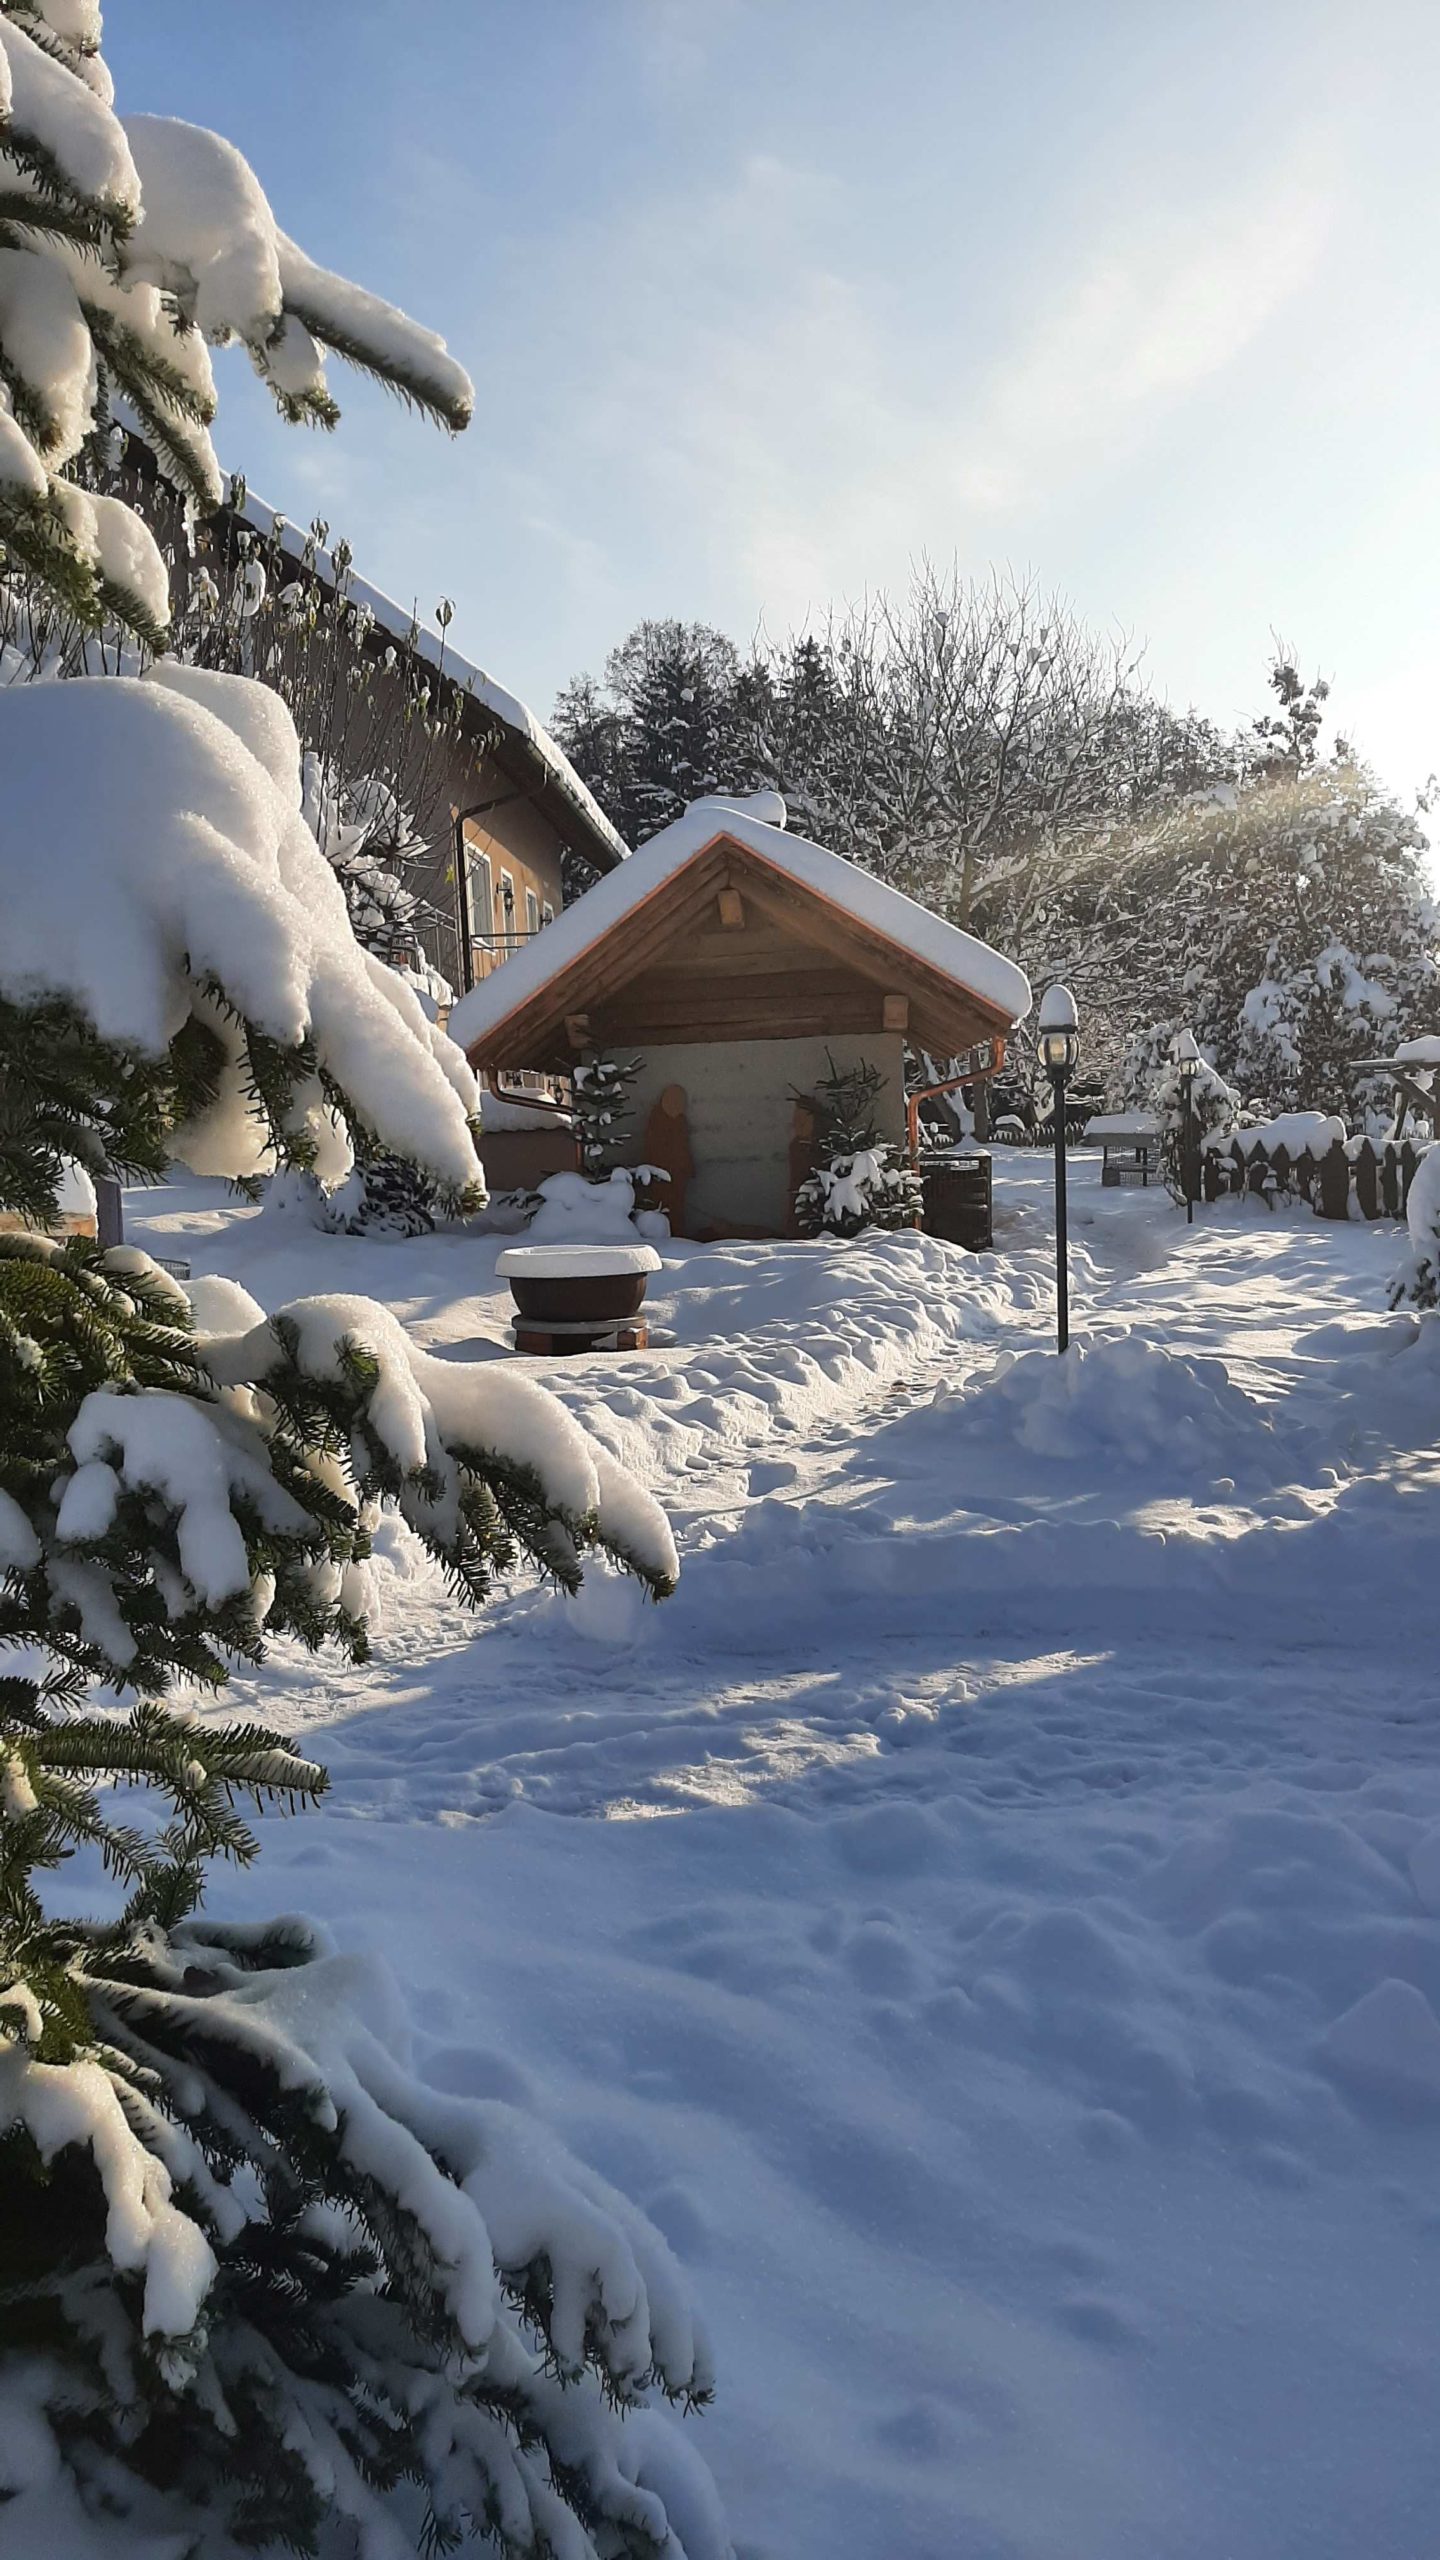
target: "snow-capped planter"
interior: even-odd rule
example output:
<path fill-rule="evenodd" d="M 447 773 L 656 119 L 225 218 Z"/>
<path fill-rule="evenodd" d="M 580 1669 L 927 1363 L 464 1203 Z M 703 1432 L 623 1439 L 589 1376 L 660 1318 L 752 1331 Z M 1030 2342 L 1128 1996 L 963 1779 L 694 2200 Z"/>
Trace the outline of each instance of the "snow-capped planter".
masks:
<path fill-rule="evenodd" d="M 644 1323 L 636 1321 L 644 1301 L 649 1274 L 661 1268 L 660 1257 L 651 1245 L 617 1244 L 518 1245 L 501 1252 L 496 1271 L 509 1281 L 517 1312 L 513 1330 L 516 1350 L 545 1355 L 562 1355 L 601 1349 L 645 1348 L 649 1336 Z"/>

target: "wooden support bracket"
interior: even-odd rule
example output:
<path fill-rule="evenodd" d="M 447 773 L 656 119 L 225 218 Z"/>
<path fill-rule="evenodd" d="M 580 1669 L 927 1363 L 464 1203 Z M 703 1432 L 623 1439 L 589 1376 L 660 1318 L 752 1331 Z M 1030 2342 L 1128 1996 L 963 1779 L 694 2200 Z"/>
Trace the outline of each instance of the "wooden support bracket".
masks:
<path fill-rule="evenodd" d="M 741 893 L 732 886 L 720 889 L 718 900 L 719 915 L 722 927 L 733 930 L 744 929 L 746 921 L 744 903 Z"/>
<path fill-rule="evenodd" d="M 565 1016 L 566 1036 L 572 1048 L 578 1051 L 584 1050 L 592 1044 L 588 1014 L 576 1013 Z"/>
<path fill-rule="evenodd" d="M 883 1028 L 888 1032 L 906 1032 L 909 1027 L 909 1000 L 903 993 L 886 993 L 883 997 Z"/>

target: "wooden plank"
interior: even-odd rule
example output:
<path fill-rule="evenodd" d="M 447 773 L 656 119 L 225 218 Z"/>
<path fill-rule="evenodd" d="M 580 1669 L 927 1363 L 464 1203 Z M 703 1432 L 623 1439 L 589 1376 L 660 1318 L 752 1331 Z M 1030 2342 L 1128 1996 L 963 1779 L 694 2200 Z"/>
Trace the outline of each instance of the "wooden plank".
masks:
<path fill-rule="evenodd" d="M 582 1051 L 591 1044 L 591 1028 L 589 1016 L 584 1013 L 568 1013 L 565 1018 L 566 1037 L 572 1050 Z"/>
<path fill-rule="evenodd" d="M 724 887 L 719 891 L 718 906 L 722 928 L 729 930 L 743 930 L 747 924 L 743 899 L 739 891 L 732 887 Z"/>
<path fill-rule="evenodd" d="M 909 1000 L 903 993 L 889 992 L 882 997 L 882 1022 L 884 1030 L 904 1033 L 909 1027 Z"/>

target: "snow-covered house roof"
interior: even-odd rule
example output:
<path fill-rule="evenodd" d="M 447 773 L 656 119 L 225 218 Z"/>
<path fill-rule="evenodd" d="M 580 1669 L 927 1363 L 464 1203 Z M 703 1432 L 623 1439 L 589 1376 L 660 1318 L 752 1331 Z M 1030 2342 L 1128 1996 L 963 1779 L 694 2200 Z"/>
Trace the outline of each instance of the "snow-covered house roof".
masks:
<path fill-rule="evenodd" d="M 426 629 L 416 612 L 409 612 L 349 568 L 345 574 L 346 594 L 373 614 L 377 627 L 419 657 L 508 733 L 493 752 L 503 763 L 507 745 L 530 772 L 561 833 L 602 873 L 627 859 L 628 848 L 562 750 L 530 709 L 454 646 L 447 633 Z M 306 553 L 306 536 L 246 487 L 232 517 L 272 541 L 277 535 L 281 546 L 300 565 Z M 323 549 L 313 554 L 314 573 L 328 586 L 335 586 L 338 574 L 332 554 Z"/>
<path fill-rule="evenodd" d="M 876 1027 L 901 1028 L 934 1054 L 951 1055 L 981 1038 L 1006 1033 L 1031 1005 L 1029 982 L 1015 964 L 838 855 L 785 831 L 783 804 L 771 793 L 750 801 L 700 800 L 595 886 L 456 1006 L 448 1027 L 476 1064 L 511 1068 L 553 1065 L 575 1047 L 578 1025 L 604 1039 L 604 1009 L 626 989 L 649 988 L 647 1023 L 680 1009 L 671 1038 L 741 1037 L 737 1019 L 770 1038 L 813 1026 L 800 1009 L 825 1004 L 821 979 L 798 982 L 793 957 L 820 952 L 836 986 L 869 983 Z M 751 905 L 763 932 L 742 941 Z M 820 1030 L 847 1028 L 838 1015 Z"/>

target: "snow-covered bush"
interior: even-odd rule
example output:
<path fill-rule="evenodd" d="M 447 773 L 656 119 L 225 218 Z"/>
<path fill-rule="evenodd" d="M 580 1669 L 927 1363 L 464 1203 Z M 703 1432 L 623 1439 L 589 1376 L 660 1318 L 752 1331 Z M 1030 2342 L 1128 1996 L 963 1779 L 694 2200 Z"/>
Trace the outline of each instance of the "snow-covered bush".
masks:
<path fill-rule="evenodd" d="M 631 1168 L 615 1167 L 606 1181 L 591 1180 L 581 1173 L 562 1172 L 543 1178 L 538 1188 L 536 1207 L 527 1227 L 527 1241 L 538 1243 L 633 1243 L 639 1238 L 652 1242 L 669 1237 L 669 1223 L 662 1212 L 637 1206 L 636 1189 L 641 1182 L 664 1182 L 662 1169 L 642 1166 Z"/>
<path fill-rule="evenodd" d="M 812 1100 L 817 1119 L 815 1168 L 798 1189 L 795 1204 L 796 1226 L 803 1236 L 831 1234 L 851 1239 L 867 1228 L 898 1229 L 917 1225 L 923 1208 L 923 1188 L 900 1147 L 878 1135 L 875 1109 L 886 1079 L 869 1063 L 838 1070 L 832 1058 Z"/>
<path fill-rule="evenodd" d="M 271 1313 L 215 1279 L 187 1294 L 140 1252 L 0 1233 L 0 2543 L 21 2552 L 143 2531 L 157 2550 L 333 2549 L 335 2524 L 364 2560 L 399 2560 L 476 2535 L 518 2560 L 722 2560 L 725 2539 L 682 2447 L 622 2418 L 647 2393 L 703 2399 L 710 2377 L 663 2247 L 624 2205 L 508 2116 L 425 2093 L 360 2022 L 366 1987 L 298 1922 L 215 1930 L 196 1920 L 210 1860 L 256 1852 L 242 1807 L 313 1798 L 325 1780 L 278 1732 L 203 1718 L 174 1689 L 216 1690 L 273 1635 L 364 1653 L 371 1542 L 382 1510 L 395 1511 L 472 1602 L 517 1560 L 573 1590 L 593 1549 L 665 1593 L 676 1563 L 664 1515 L 550 1396 L 502 1368 L 434 1361 L 375 1303 L 317 1296 Z M 371 1147 L 403 1154 L 458 1204 L 480 1197 L 473 1080 L 406 985 L 354 939 L 341 886 L 302 816 L 297 733 L 279 697 L 247 677 L 164 662 L 151 672 L 0 688 L 0 1210 L 53 1218 L 70 1163 L 158 1171 L 172 1146 L 199 1169 L 245 1178 L 275 1163 L 330 1181 Z M 243 160 L 209 134 L 111 115 L 93 0 L 0 0 L 0 150 L 7 192 L 0 270 L 0 528 L 11 555 L 77 614 L 155 636 L 166 600 L 137 520 L 60 477 L 112 385 L 130 400 L 167 467 L 213 495 L 207 337 L 242 336 L 288 415 L 332 418 L 316 336 L 463 424 L 469 389 L 436 340 L 312 266 L 283 238 Z M 99 1854 L 117 1887 L 108 1917 L 87 1923 L 47 1883 L 77 1847 Z"/>
<path fill-rule="evenodd" d="M 1412 1180 L 1406 1210 L 1409 1250 L 1390 1282 L 1388 1300 L 1391 1307 L 1411 1306 L 1426 1311 L 1440 1308 L 1440 1144 L 1429 1145 Z"/>

